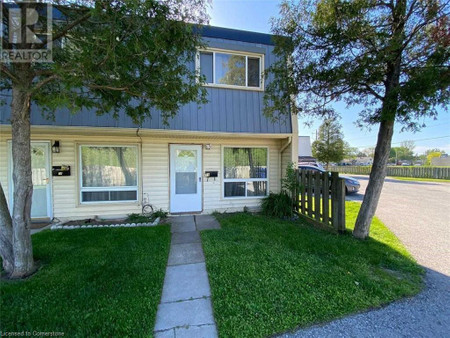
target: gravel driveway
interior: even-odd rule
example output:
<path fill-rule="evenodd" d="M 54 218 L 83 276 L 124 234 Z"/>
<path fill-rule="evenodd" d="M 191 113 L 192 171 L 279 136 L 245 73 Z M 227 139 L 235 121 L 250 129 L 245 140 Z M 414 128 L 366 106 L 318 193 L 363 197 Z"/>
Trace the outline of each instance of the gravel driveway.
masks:
<path fill-rule="evenodd" d="M 392 179 L 386 179 L 376 214 L 400 239 L 406 246 L 419 263 L 425 267 L 427 271 L 425 289 L 416 297 L 396 302 L 383 308 L 351 316 L 325 324 L 298 331 L 292 334 L 285 334 L 281 337 L 450 337 L 450 183 L 436 183 L 403 181 Z M 347 199 L 361 201 L 363 196 L 369 177 L 352 175 L 361 181 L 361 191 Z"/>

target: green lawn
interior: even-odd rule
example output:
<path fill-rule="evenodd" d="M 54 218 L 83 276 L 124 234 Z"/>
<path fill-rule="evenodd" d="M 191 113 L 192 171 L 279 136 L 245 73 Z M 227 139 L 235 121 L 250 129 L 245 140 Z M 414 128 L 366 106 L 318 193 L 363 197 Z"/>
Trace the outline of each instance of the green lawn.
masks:
<path fill-rule="evenodd" d="M 411 181 L 428 182 L 450 182 L 450 180 L 444 179 L 423 178 L 421 178 L 403 177 L 387 177 L 389 178 L 398 179 L 396 180 Z"/>
<path fill-rule="evenodd" d="M 152 336 L 157 308 L 161 295 L 170 242 L 170 231 L 168 225 L 149 228 L 125 228 L 52 231 L 44 231 L 32 236 L 35 258 L 41 261 L 42 268 L 34 275 L 26 281 L 1 281 L 0 313 L 0 331 L 53 331 L 64 332 L 66 337 L 117 336 Z"/>
<path fill-rule="evenodd" d="M 348 235 L 335 235 L 318 230 L 304 224 L 242 213 L 218 216 L 223 229 L 205 231 L 201 233 L 212 292 L 214 312 L 220 336 L 225 337 L 262 337 L 329 320 L 360 311 L 383 305 L 399 298 L 416 294 L 422 287 L 423 270 L 416 264 L 399 240 L 377 219 L 373 221 L 371 236 L 367 241 L 359 241 Z M 359 203 L 351 202 L 346 205 L 348 226 L 354 222 L 359 207 Z"/>

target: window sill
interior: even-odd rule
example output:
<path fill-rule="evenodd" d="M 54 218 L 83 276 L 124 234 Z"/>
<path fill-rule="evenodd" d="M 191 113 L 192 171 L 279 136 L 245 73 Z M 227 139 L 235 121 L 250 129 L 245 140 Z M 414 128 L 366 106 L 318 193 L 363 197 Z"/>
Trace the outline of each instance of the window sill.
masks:
<path fill-rule="evenodd" d="M 229 85 L 210 84 L 205 84 L 203 85 L 204 87 L 213 88 L 225 89 L 240 90 L 257 92 L 264 92 L 264 89 L 259 87 L 248 87 Z"/>
<path fill-rule="evenodd" d="M 222 197 L 222 200 L 245 200 L 262 199 L 268 196 L 269 195 L 264 195 L 266 196 L 253 196 L 247 197 L 243 196 L 231 197 Z"/>
<path fill-rule="evenodd" d="M 128 206 L 132 205 L 139 206 L 141 205 L 140 201 L 95 201 L 91 202 L 78 202 L 78 207 L 88 207 L 102 205 L 115 206 L 115 205 L 119 206 L 120 205 L 124 205 L 124 204 Z"/>

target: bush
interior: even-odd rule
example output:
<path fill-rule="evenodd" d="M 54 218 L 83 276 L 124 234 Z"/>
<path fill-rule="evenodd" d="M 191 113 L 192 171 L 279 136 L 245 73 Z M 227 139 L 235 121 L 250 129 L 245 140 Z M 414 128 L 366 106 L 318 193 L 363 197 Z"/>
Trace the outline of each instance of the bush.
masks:
<path fill-rule="evenodd" d="M 261 204 L 262 212 L 264 215 L 277 217 L 281 218 L 292 217 L 294 214 L 294 200 L 292 194 L 301 190 L 301 186 L 297 178 L 297 172 L 293 162 L 291 162 L 287 167 L 285 177 L 281 181 L 282 188 L 281 192 L 277 194 L 271 193 L 266 197 L 262 200 Z"/>
<path fill-rule="evenodd" d="M 148 223 L 152 222 L 156 220 L 159 216 L 161 220 L 167 218 L 168 214 L 168 212 L 167 212 L 162 209 L 159 209 L 155 211 L 149 216 L 133 213 L 128 215 L 126 221 L 132 223 Z"/>
<path fill-rule="evenodd" d="M 284 190 L 291 194 L 296 191 L 298 193 L 301 189 L 301 185 L 297 177 L 297 170 L 295 167 L 293 162 L 290 162 L 286 169 L 285 176 L 281 181 L 282 186 L 282 190 Z"/>
<path fill-rule="evenodd" d="M 151 217 L 150 217 L 135 213 L 131 213 L 133 214 L 129 214 L 126 220 L 126 222 L 133 223 L 147 223 L 151 222 Z"/>
<path fill-rule="evenodd" d="M 281 218 L 286 217 L 293 217 L 293 210 L 292 206 L 293 204 L 292 199 L 287 192 L 283 190 L 279 194 L 271 193 L 266 197 L 262 200 L 261 204 L 262 212 L 264 215 L 277 217 Z"/>
<path fill-rule="evenodd" d="M 159 209 L 154 212 L 153 212 L 151 216 L 150 216 L 152 220 L 154 220 L 159 217 L 160 217 L 161 220 L 167 218 L 168 214 L 168 212 L 167 212 L 162 209 Z"/>

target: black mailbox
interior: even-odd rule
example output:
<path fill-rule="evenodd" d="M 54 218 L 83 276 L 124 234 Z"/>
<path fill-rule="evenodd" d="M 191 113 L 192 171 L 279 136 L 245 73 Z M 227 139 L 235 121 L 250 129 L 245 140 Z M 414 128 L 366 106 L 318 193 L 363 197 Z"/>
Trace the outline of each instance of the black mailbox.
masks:
<path fill-rule="evenodd" d="M 63 166 L 52 166 L 52 176 L 70 176 L 71 172 L 70 170 L 70 166 L 66 166 L 62 165 Z"/>
<path fill-rule="evenodd" d="M 218 171 L 205 171 L 205 176 L 208 178 L 217 178 L 218 176 Z"/>

